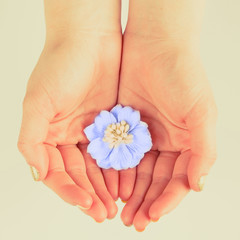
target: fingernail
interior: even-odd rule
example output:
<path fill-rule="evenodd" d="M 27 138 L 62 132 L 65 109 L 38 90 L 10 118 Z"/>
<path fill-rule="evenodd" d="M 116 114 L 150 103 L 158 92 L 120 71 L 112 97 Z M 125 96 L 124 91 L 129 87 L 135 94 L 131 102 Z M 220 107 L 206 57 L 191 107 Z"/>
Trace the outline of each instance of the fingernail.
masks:
<path fill-rule="evenodd" d="M 38 181 L 39 179 L 39 172 L 35 167 L 31 166 L 30 165 L 31 174 L 32 172 L 32 176 L 34 180 L 34 181 Z"/>
<path fill-rule="evenodd" d="M 90 208 L 86 208 L 79 205 L 76 205 L 77 207 L 83 210 L 88 210 Z"/>
<path fill-rule="evenodd" d="M 102 223 L 104 221 L 98 221 L 94 219 L 95 222 L 98 223 Z"/>
<path fill-rule="evenodd" d="M 131 227 L 133 225 L 131 224 L 125 224 L 125 223 L 123 224 L 127 227 Z"/>
<path fill-rule="evenodd" d="M 121 200 L 123 203 L 127 203 L 127 201 Z"/>
<path fill-rule="evenodd" d="M 136 229 L 137 232 L 142 232 L 146 229 L 145 228 L 143 229 L 138 230 L 140 229 Z"/>
<path fill-rule="evenodd" d="M 152 222 L 156 222 L 159 221 L 159 217 L 158 219 L 151 219 Z"/>
<path fill-rule="evenodd" d="M 200 191 L 202 191 L 204 187 L 206 176 L 206 175 L 202 176 L 201 176 L 199 180 L 198 184 Z"/>

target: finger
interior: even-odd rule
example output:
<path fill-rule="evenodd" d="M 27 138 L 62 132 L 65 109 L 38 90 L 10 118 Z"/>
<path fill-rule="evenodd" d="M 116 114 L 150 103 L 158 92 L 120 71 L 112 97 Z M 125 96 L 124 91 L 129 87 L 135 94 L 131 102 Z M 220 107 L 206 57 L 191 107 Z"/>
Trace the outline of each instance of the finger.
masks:
<path fill-rule="evenodd" d="M 93 202 L 90 209 L 85 210 L 84 213 L 85 213 L 95 219 L 95 221 L 100 222 L 104 221 L 106 217 L 106 208 L 96 194 L 92 185 L 87 177 L 85 163 L 82 155 L 80 151 L 76 145 L 66 145 L 64 146 L 58 146 L 58 148 L 61 154 L 64 163 L 65 169 L 68 174 L 77 185 L 88 192 L 91 196 L 93 200 Z M 81 209 L 82 209 L 81 206 L 77 206 Z"/>
<path fill-rule="evenodd" d="M 18 150 L 22 153 L 28 164 L 32 167 L 32 171 L 34 180 L 39 181 L 37 180 L 42 180 L 47 176 L 49 160 L 45 145 L 42 143 L 46 140 L 48 130 L 49 122 L 51 118 L 51 112 L 50 108 L 46 102 L 44 110 L 40 109 L 42 107 L 34 104 L 35 100 L 26 96 L 23 103 L 23 114 L 21 128 L 18 141 Z"/>
<path fill-rule="evenodd" d="M 154 201 L 149 210 L 149 217 L 150 217 L 152 221 L 156 221 L 163 215 L 171 211 L 180 203 L 182 199 L 186 196 L 190 189 L 189 187 L 187 175 L 187 168 L 191 154 L 191 152 L 190 151 L 186 151 L 179 156 L 176 161 L 171 179 L 160 196 Z"/>
<path fill-rule="evenodd" d="M 149 209 L 152 204 L 162 193 L 170 180 L 172 175 L 175 162 L 179 154 L 180 153 L 170 152 L 161 152 L 158 157 L 155 165 L 153 175 L 152 182 L 149 188 L 145 197 L 144 201 L 134 217 L 133 224 L 137 231 L 143 231 L 150 222 L 151 220 L 149 216 Z"/>
<path fill-rule="evenodd" d="M 136 178 L 136 167 L 128 169 L 125 170 L 121 170 L 119 173 L 119 197 L 120 197 L 122 201 L 126 202 L 131 196 L 133 191 Z"/>
<path fill-rule="evenodd" d="M 95 160 L 91 157 L 89 153 L 87 153 L 87 145 L 79 145 L 80 149 L 83 155 L 85 161 L 87 174 L 90 181 L 94 188 L 96 193 L 101 200 L 105 206 L 107 210 L 107 218 L 110 219 L 114 217 L 117 213 L 118 208 L 115 202 L 108 191 L 106 186 L 104 180 L 102 173 L 100 169 L 97 165 Z"/>
<path fill-rule="evenodd" d="M 152 151 L 147 153 L 146 153 L 144 157 L 141 161 L 139 165 L 137 167 L 137 173 L 136 182 L 132 196 L 130 198 L 124 207 L 121 214 L 121 218 L 124 224 L 128 226 L 132 225 L 134 217 L 137 211 L 144 199 L 146 193 L 151 183 L 152 179 L 152 175 L 157 156 L 158 153 Z"/>
<path fill-rule="evenodd" d="M 60 153 L 58 149 L 52 146 L 47 145 L 46 149 L 48 153 L 50 161 L 49 162 L 49 170 L 47 175 L 43 182 L 45 184 L 50 188 L 65 201 L 70 204 L 73 205 L 78 205 L 82 207 L 83 208 L 90 208 L 92 204 L 92 199 L 90 195 L 87 191 L 76 185 L 69 175 L 65 172 L 63 161 Z"/>
<path fill-rule="evenodd" d="M 106 186 L 108 190 L 108 191 L 111 195 L 115 202 L 118 198 L 118 194 L 119 178 L 119 174 L 117 170 L 109 168 L 111 169 L 102 169 L 102 173 L 105 181 Z"/>
<path fill-rule="evenodd" d="M 76 145 L 67 145 L 63 146 L 58 146 L 58 148 L 60 152 L 64 162 L 65 170 L 68 174 L 73 180 L 76 184 L 90 193 L 95 193 L 93 188 L 87 176 L 85 163 L 82 155 L 80 151 L 77 147 Z"/>
<path fill-rule="evenodd" d="M 216 126 L 214 122 L 207 121 L 197 127 L 190 129 L 191 139 L 191 148 L 192 154 L 191 159 L 189 163 L 188 170 L 188 178 L 191 189 L 195 191 L 201 191 L 203 188 L 205 176 L 209 173 L 210 169 L 214 163 L 216 159 Z"/>
<path fill-rule="evenodd" d="M 86 209 L 86 210 L 82 208 L 79 209 L 87 215 L 93 218 L 96 222 L 100 223 L 104 221 L 106 219 L 107 215 L 107 211 L 103 203 L 99 197 L 95 194 L 92 195 L 93 203 L 90 209 Z"/>

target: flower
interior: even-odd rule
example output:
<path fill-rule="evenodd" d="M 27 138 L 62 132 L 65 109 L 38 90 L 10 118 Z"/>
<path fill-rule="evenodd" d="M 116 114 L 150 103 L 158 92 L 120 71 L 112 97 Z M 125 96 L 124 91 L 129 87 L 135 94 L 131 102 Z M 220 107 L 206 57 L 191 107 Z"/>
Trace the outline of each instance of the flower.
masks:
<path fill-rule="evenodd" d="M 88 126 L 83 130 L 90 142 L 87 148 L 87 152 L 96 160 L 98 166 L 105 169 L 112 168 L 118 170 L 132 168 L 138 165 L 145 153 L 151 149 L 152 145 L 152 141 L 151 136 L 148 130 L 148 125 L 144 122 L 140 120 L 140 112 L 135 110 L 129 106 L 124 107 L 119 104 L 112 108 L 110 112 L 105 110 L 101 111 L 99 115 L 96 116 L 94 123 Z"/>

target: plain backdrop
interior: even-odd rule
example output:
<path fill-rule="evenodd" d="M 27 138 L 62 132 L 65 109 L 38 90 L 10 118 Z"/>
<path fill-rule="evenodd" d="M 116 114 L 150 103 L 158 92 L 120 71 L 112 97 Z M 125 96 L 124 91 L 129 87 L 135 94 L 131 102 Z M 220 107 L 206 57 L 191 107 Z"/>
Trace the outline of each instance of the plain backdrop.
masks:
<path fill-rule="evenodd" d="M 149 239 L 156 240 L 160 239 L 209 240 L 213 239 L 224 240 L 240 240 L 240 156 L 240 45 L 240 2 L 236 0 L 223 1 L 215 0 L 207 1 L 204 20 L 201 43 L 201 52 L 204 64 L 215 95 L 219 110 L 219 115 L 217 136 L 218 148 L 218 158 L 207 180 L 205 190 L 200 193 L 191 192 L 174 211 L 160 219 L 158 223 L 151 223 L 143 233 L 137 233 L 133 227 L 128 228 L 123 225 L 120 219 L 120 213 L 123 206 L 122 202 L 118 200 L 119 212 L 115 219 L 99 224 L 76 208 L 65 203 L 54 193 L 42 184 L 33 181 L 28 166 L 18 151 L 16 146 L 22 112 L 21 105 L 29 75 L 35 65 L 44 44 L 45 32 L 43 2 L 32 0 L 0 0 L 0 156 L 1 160 L 0 171 L 0 240 L 6 240 L 23 239 L 27 240 L 78 239 L 88 240 L 97 239 L 112 240 L 129 239 L 138 240 Z M 122 22 L 124 28 L 126 23 L 128 7 L 128 1 L 123 0 Z"/>

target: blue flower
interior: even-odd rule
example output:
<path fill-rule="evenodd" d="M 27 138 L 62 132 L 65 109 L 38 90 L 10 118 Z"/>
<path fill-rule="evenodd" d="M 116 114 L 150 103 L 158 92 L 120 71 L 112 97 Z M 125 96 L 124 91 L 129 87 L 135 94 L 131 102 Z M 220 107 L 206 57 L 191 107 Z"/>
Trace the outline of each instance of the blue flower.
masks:
<path fill-rule="evenodd" d="M 109 112 L 105 110 L 101 111 L 99 115 L 96 116 L 94 123 L 88 126 L 83 130 L 90 142 L 88 146 L 87 151 L 96 161 L 99 167 L 107 169 L 109 168 L 113 168 L 117 170 L 132 168 L 138 165 L 145 153 L 151 149 L 152 145 L 152 140 L 146 123 L 140 120 L 140 112 L 135 110 L 128 106 L 122 107 L 119 103 Z"/>

